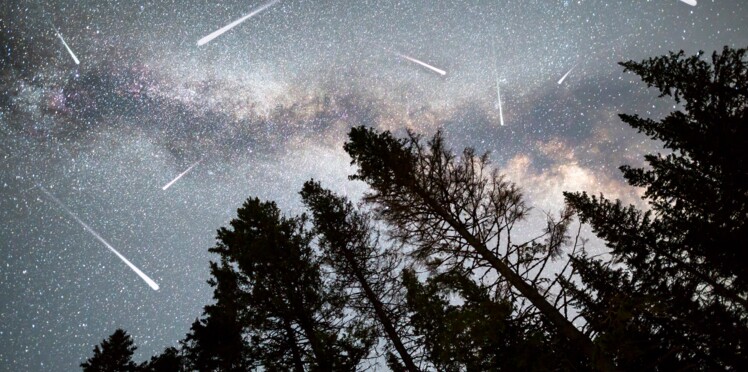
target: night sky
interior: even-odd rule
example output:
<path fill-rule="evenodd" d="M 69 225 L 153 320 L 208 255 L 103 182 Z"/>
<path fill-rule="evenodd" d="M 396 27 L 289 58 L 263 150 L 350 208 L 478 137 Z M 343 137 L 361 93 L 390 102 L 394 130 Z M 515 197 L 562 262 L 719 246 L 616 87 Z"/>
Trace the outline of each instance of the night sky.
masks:
<path fill-rule="evenodd" d="M 73 370 L 92 353 L 93 347 L 119 327 L 128 330 L 139 347 L 134 359 L 139 362 L 179 341 L 213 294 L 206 282 L 216 230 L 227 223 L 247 196 L 274 200 L 288 213 L 302 213 L 298 191 L 310 177 L 355 200 L 366 188 L 345 178 L 353 172 L 342 146 L 349 128 L 360 124 L 402 133 L 407 127 L 429 136 L 441 127 L 453 149 L 469 146 L 492 153 L 493 163 L 522 188 L 537 213 L 557 211 L 562 205 L 562 191 L 586 191 L 640 204 L 641 191 L 626 186 L 616 167 L 623 164 L 642 165 L 641 155 L 661 148 L 618 120 L 617 113 L 633 113 L 656 118 L 678 108 L 616 65 L 618 61 L 644 59 L 683 49 L 688 54 L 748 46 L 748 2 L 699 0 L 695 7 L 679 0 L 365 1 L 281 0 L 201 47 L 196 41 L 268 3 L 264 1 L 8 1 L 0 7 L 0 370 Z M 161 287 L 154 291 L 97 238 L 96 233 Z M 191 170 L 165 190 L 164 186 L 192 166 Z M 430 65 L 434 70 L 409 60 L 406 56 Z"/>

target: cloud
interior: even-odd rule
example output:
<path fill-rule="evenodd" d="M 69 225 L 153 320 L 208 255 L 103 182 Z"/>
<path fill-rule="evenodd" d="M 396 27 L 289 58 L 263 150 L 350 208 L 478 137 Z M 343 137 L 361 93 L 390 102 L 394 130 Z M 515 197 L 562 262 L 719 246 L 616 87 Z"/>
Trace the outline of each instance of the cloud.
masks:
<path fill-rule="evenodd" d="M 557 211 L 564 206 L 563 191 L 585 191 L 591 194 L 604 194 L 607 198 L 620 199 L 624 202 L 642 206 L 641 196 L 644 190 L 631 187 L 625 183 L 621 177 L 600 172 L 593 168 L 581 164 L 575 151 L 559 139 L 537 142 L 534 151 L 517 154 L 507 161 L 502 169 L 509 179 L 522 187 L 532 206 L 547 211 Z"/>

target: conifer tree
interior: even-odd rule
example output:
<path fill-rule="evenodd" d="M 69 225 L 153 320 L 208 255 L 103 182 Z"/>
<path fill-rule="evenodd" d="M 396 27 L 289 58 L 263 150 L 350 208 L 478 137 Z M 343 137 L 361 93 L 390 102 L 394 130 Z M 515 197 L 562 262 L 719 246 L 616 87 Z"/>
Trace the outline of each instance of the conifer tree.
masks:
<path fill-rule="evenodd" d="M 471 272 L 490 271 L 496 274 L 507 288 L 506 297 L 514 302 L 527 301 L 547 326 L 547 330 L 564 338 L 570 345 L 571 353 L 576 354 L 578 362 L 602 370 L 611 370 L 615 368 L 611 359 L 601 351 L 588 335 L 584 334 L 545 295 L 548 291 L 541 288 L 539 278 L 532 272 L 552 258 L 565 239 L 568 215 L 562 216 L 562 221 L 547 231 L 547 244 L 532 242 L 517 244 L 511 240 L 511 228 L 526 216 L 527 210 L 518 189 L 489 167 L 487 155 L 477 156 L 472 149 L 466 149 L 458 159 L 446 146 L 440 132 L 426 143 L 410 131 L 405 139 L 395 138 L 389 131 L 381 132 L 361 126 L 353 128 L 344 147 L 359 169 L 350 179 L 365 181 L 373 189 L 363 199 L 374 205 L 377 215 L 391 226 L 393 236 L 408 244 L 416 245 L 416 257 L 443 267 L 452 268 L 466 268 Z"/>
<path fill-rule="evenodd" d="M 244 312 L 246 297 L 239 286 L 239 276 L 232 268 L 227 259 L 222 258 L 219 264 L 211 261 L 210 268 L 212 277 L 208 282 L 214 288 L 214 298 L 216 302 L 205 307 L 202 319 L 195 320 L 190 331 L 181 343 L 190 369 L 204 371 L 240 371 L 249 369 L 254 362 L 249 343 L 245 340 L 246 326 L 244 321 L 241 317 Z"/>
<path fill-rule="evenodd" d="M 84 372 L 129 372 L 136 371 L 137 367 L 132 358 L 134 352 L 137 348 L 128 333 L 122 329 L 118 329 L 100 344 L 95 346 L 94 350 L 94 355 L 80 365 Z"/>
<path fill-rule="evenodd" d="M 201 355 L 207 350 L 216 349 L 207 354 L 209 362 L 214 355 L 220 355 L 219 360 L 233 360 L 230 365 L 209 365 L 217 370 L 246 370 L 260 367 L 266 370 L 340 370 L 354 370 L 362 358 L 367 355 L 372 343 L 369 330 L 354 320 L 345 320 L 345 294 L 326 283 L 321 272 L 321 264 L 312 247 L 313 234 L 307 230 L 307 216 L 284 218 L 275 204 L 254 198 L 246 201 L 229 228 L 219 229 L 217 246 L 209 250 L 220 256 L 220 263 L 211 263 L 216 303 L 206 307 L 205 318 L 194 324 L 192 333 L 186 339 L 188 354 L 194 368 L 203 369 Z"/>
<path fill-rule="evenodd" d="M 178 372 L 187 371 L 182 353 L 174 347 L 168 347 L 162 353 L 152 357 L 148 362 L 144 362 L 139 368 L 140 371 L 147 372 Z"/>
<path fill-rule="evenodd" d="M 666 154 L 646 154 L 647 169 L 622 166 L 621 170 L 629 184 L 644 188 L 649 207 L 645 212 L 615 201 L 582 193 L 565 193 L 566 200 L 610 247 L 616 264 L 582 256 L 575 258 L 575 265 L 585 284 L 575 289 L 591 331 L 599 335 L 600 344 L 626 368 L 662 369 L 745 369 L 748 365 L 746 351 L 748 336 L 748 270 L 743 257 L 748 246 L 748 63 L 745 50 L 725 47 L 721 53 L 714 52 L 710 61 L 705 61 L 702 54 L 687 57 L 683 51 L 638 62 L 621 63 L 625 70 L 638 74 L 648 86 L 658 89 L 661 97 L 669 96 L 683 108 L 660 120 L 642 118 L 636 115 L 620 115 L 623 121 L 665 146 Z"/>
<path fill-rule="evenodd" d="M 391 294 L 399 292 L 400 283 L 394 275 L 398 261 L 393 252 L 380 249 L 378 245 L 378 237 L 373 228 L 368 214 L 356 210 L 350 201 L 331 192 L 312 180 L 305 183 L 301 192 L 302 199 L 312 212 L 315 229 L 320 235 L 320 245 L 326 261 L 335 271 L 337 275 L 347 283 L 349 287 L 360 293 L 359 308 L 367 309 L 363 316 L 374 318 L 397 353 L 399 360 L 405 369 L 412 372 L 418 370 L 399 328 L 398 321 L 402 309 L 388 303 L 398 300 Z"/>

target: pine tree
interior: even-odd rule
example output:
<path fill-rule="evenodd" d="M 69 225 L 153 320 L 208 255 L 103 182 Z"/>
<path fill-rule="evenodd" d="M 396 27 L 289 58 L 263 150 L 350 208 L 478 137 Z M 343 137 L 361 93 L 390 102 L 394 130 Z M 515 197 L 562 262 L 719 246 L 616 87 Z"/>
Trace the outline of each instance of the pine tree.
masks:
<path fill-rule="evenodd" d="M 553 257 L 564 240 L 569 219 L 567 214 L 547 232 L 547 244 L 532 242 L 517 244 L 511 241 L 511 228 L 526 216 L 527 210 L 518 189 L 488 167 L 488 155 L 476 156 L 472 149 L 466 149 L 459 159 L 446 147 L 440 132 L 424 145 L 420 137 L 410 132 L 407 138 L 397 139 L 389 131 L 381 132 L 363 127 L 355 127 L 349 134 L 349 141 L 343 146 L 359 169 L 352 179 L 365 181 L 373 190 L 363 198 L 374 206 L 377 215 L 392 227 L 392 235 L 405 243 L 417 246 L 415 256 L 438 266 L 449 268 L 466 268 L 471 272 L 490 271 L 498 275 L 508 289 L 506 297 L 514 302 L 527 301 L 535 311 L 539 312 L 549 331 L 564 337 L 581 364 L 589 364 L 600 370 L 611 370 L 615 368 L 613 362 L 548 299 L 540 285 L 542 281 L 531 274 Z"/>
<path fill-rule="evenodd" d="M 244 371 L 253 366 L 255 360 L 250 351 L 250 347 L 244 336 L 246 327 L 241 317 L 244 305 L 244 294 L 239 287 L 239 275 L 231 268 L 231 264 L 222 258 L 220 265 L 214 262 L 209 263 L 212 277 L 208 283 L 214 287 L 215 304 L 205 306 L 203 318 L 195 321 L 192 326 L 190 331 L 182 342 L 183 349 L 190 368 L 194 370 L 207 371 Z"/>
<path fill-rule="evenodd" d="M 420 337 L 418 341 L 425 348 L 426 359 L 438 371 L 534 370 L 538 371 L 559 370 L 572 370 L 576 366 L 564 354 L 568 352 L 557 340 L 549 339 L 545 331 L 535 323 L 536 318 L 514 318 L 514 304 L 502 298 L 496 298 L 489 287 L 473 280 L 469 272 L 450 271 L 432 275 L 423 284 L 414 270 L 406 270 L 402 278 L 407 291 L 407 305 L 412 326 Z"/>
<path fill-rule="evenodd" d="M 326 261 L 353 292 L 360 292 L 360 306 L 355 307 L 370 310 L 364 316 L 373 317 L 381 327 L 386 337 L 397 353 L 405 369 L 412 372 L 418 370 L 398 328 L 399 309 L 387 304 L 391 301 L 396 301 L 390 293 L 397 293 L 400 284 L 393 275 L 398 262 L 393 252 L 381 250 L 378 246 L 378 240 L 371 223 L 369 215 L 356 210 L 350 201 L 331 192 L 312 180 L 305 183 L 301 192 L 302 199 L 313 214 L 315 230 L 320 234 L 320 243 Z"/>
<path fill-rule="evenodd" d="M 137 367 L 132 358 L 134 352 L 137 348 L 129 335 L 123 329 L 118 329 L 99 345 L 96 345 L 94 349 L 94 355 L 86 361 L 80 364 L 84 372 L 129 372 L 136 371 Z"/>
<path fill-rule="evenodd" d="M 230 358 L 237 361 L 228 366 L 214 366 L 219 370 L 244 370 L 261 367 L 265 370 L 341 370 L 354 370 L 371 346 L 370 333 L 357 322 L 344 319 L 345 294 L 326 284 L 321 272 L 321 264 L 312 247 L 313 234 L 307 229 L 307 216 L 284 218 L 275 204 L 254 198 L 246 201 L 229 228 L 221 228 L 218 233 L 218 245 L 210 250 L 221 257 L 220 263 L 211 263 L 213 278 L 210 285 L 215 286 L 216 305 L 206 306 L 205 317 L 194 325 L 192 333 L 187 337 L 188 358 L 194 363 L 200 362 L 200 355 L 211 348 L 216 349 L 206 355 L 225 355 L 226 349 L 215 344 L 222 340 L 229 342 Z M 195 368 L 202 369 L 198 363 Z"/>
<path fill-rule="evenodd" d="M 725 47 L 722 53 L 713 53 L 710 64 L 699 55 L 687 57 L 681 52 L 637 62 L 623 62 L 624 69 L 638 74 L 648 86 L 658 88 L 661 97 L 670 96 L 683 108 L 658 121 L 633 115 L 620 115 L 623 121 L 664 145 L 669 153 L 645 155 L 649 169 L 622 166 L 621 170 L 629 184 L 644 188 L 649 210 L 641 211 L 634 207 L 583 193 L 565 193 L 566 200 L 610 247 L 617 265 L 581 256 L 574 260 L 585 286 L 575 290 L 591 331 L 599 334 L 600 344 L 628 369 L 745 369 L 748 365 L 745 349 L 748 345 L 748 270 L 742 255 L 748 246 L 748 63 L 745 50 Z"/>

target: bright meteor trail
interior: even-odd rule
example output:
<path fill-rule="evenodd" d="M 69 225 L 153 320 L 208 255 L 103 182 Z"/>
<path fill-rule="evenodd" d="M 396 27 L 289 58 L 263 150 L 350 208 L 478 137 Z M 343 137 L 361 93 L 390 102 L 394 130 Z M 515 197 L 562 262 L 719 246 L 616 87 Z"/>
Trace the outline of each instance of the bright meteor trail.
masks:
<path fill-rule="evenodd" d="M 60 33 L 56 29 L 56 34 L 57 36 L 61 41 L 71 56 L 76 64 L 80 64 L 80 62 L 79 60 L 71 49 L 65 41 Z"/>
<path fill-rule="evenodd" d="M 395 53 L 399 56 L 412 62 L 416 63 L 433 71 L 443 76 L 446 75 L 446 71 L 440 69 L 430 65 L 426 63 L 411 57 L 399 53 Z"/>
<path fill-rule="evenodd" d="M 558 81 L 557 84 L 562 84 L 563 82 L 567 77 L 573 70 L 576 66 L 575 64 L 571 69 L 564 74 Z"/>
<path fill-rule="evenodd" d="M 181 178 L 189 172 L 197 165 L 203 160 L 201 159 L 200 159 L 189 167 L 175 178 L 162 187 L 162 190 L 166 190 Z"/>
<path fill-rule="evenodd" d="M 499 111 L 500 125 L 504 126 L 503 110 L 502 109 L 501 97 L 498 70 L 496 62 L 497 57 L 496 44 L 495 39 L 492 39 L 492 53 L 493 59 L 494 75 L 496 83 L 497 95 L 497 103 Z"/>
<path fill-rule="evenodd" d="M 200 46 L 204 45 L 243 22 L 266 9 L 267 8 L 279 2 L 281 0 L 273 0 L 258 8 L 250 13 L 223 27 L 204 37 L 197 42 L 197 45 Z"/>
<path fill-rule="evenodd" d="M 91 234 L 103 244 L 119 258 L 142 279 L 154 290 L 159 290 L 159 285 L 145 274 L 114 248 L 95 231 L 85 223 L 58 199 L 46 190 L 43 186 L 39 186 L 43 193 L 46 195 L 75 220 L 87 231 Z"/>
<path fill-rule="evenodd" d="M 496 81 L 497 95 L 499 113 L 500 121 L 500 125 L 504 127 L 504 121 L 502 107 L 500 90 L 499 81 L 497 77 Z"/>

